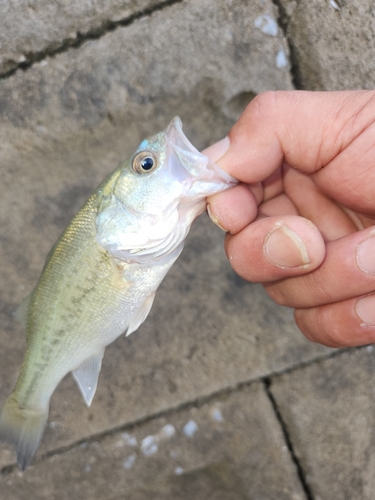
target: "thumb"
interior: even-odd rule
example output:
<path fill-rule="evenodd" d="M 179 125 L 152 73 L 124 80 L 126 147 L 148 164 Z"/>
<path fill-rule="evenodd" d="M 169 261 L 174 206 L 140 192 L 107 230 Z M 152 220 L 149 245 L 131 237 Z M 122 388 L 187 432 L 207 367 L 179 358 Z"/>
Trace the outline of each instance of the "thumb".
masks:
<path fill-rule="evenodd" d="M 296 169 L 310 174 L 318 171 L 328 164 L 374 121 L 374 105 L 368 105 L 375 96 L 374 91 L 313 92 L 301 91 L 265 92 L 253 99 L 229 133 L 230 144 L 225 153 L 217 162 L 219 166 L 239 180 L 250 184 L 262 181 L 274 172 L 284 162 Z"/>

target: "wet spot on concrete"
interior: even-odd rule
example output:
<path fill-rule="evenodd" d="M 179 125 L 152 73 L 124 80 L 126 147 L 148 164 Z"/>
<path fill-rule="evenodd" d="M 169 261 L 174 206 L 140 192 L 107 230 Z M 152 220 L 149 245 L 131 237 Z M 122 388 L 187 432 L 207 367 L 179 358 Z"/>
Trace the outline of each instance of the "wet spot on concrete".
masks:
<path fill-rule="evenodd" d="M 155 437 L 151 435 L 149 435 L 142 440 L 141 445 L 141 449 L 142 453 L 146 456 L 150 456 L 154 454 L 158 451 L 158 446 L 156 442 Z"/>
<path fill-rule="evenodd" d="M 183 427 L 183 431 L 186 436 L 191 438 L 192 437 L 195 435 L 198 429 L 198 426 L 194 420 L 191 420 Z"/>
<path fill-rule="evenodd" d="M 254 26 L 259 29 L 265 34 L 272 36 L 277 36 L 278 31 L 278 27 L 277 23 L 271 16 L 266 14 L 267 15 L 262 15 L 257 17 L 254 22 Z"/>
<path fill-rule="evenodd" d="M 283 68 L 287 66 L 288 64 L 288 60 L 284 50 L 282 49 L 280 49 L 276 56 L 276 67 L 279 68 Z"/>
<path fill-rule="evenodd" d="M 217 422 L 223 422 L 224 420 L 223 416 L 219 408 L 213 408 L 210 413 L 213 420 Z"/>
<path fill-rule="evenodd" d="M 166 424 L 161 430 L 159 434 L 161 439 L 169 439 L 174 436 L 176 432 L 175 427 L 171 424 Z"/>
<path fill-rule="evenodd" d="M 132 469 L 135 463 L 136 459 L 136 454 L 131 454 L 133 455 L 128 456 L 123 463 L 123 467 L 128 470 Z"/>

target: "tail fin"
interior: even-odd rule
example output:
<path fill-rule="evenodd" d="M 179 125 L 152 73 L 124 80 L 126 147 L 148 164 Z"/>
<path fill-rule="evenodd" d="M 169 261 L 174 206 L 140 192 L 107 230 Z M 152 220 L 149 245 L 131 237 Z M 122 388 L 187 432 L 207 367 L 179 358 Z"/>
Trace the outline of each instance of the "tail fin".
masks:
<path fill-rule="evenodd" d="M 17 449 L 17 462 L 20 469 L 24 471 L 31 461 L 36 452 L 41 440 L 46 422 L 48 417 L 48 408 L 39 411 L 32 409 L 28 409 L 20 408 L 15 396 L 12 394 L 8 399 L 5 404 L 0 417 L 0 441 L 16 445 Z"/>

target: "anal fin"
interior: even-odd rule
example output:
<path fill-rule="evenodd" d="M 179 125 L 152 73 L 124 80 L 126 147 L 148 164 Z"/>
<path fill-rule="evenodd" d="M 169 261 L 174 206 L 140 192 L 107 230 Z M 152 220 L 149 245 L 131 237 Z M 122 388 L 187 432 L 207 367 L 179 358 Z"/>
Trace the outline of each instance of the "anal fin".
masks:
<path fill-rule="evenodd" d="M 146 298 L 146 299 L 141 305 L 135 312 L 132 317 L 125 335 L 128 336 L 132 333 L 139 328 L 140 325 L 144 322 L 150 311 L 156 294 L 153 294 Z"/>
<path fill-rule="evenodd" d="M 97 388 L 99 374 L 101 369 L 102 359 L 103 358 L 105 349 L 103 348 L 99 353 L 86 359 L 79 367 L 72 371 L 73 376 L 83 397 L 85 404 L 89 407 L 91 404 Z"/>

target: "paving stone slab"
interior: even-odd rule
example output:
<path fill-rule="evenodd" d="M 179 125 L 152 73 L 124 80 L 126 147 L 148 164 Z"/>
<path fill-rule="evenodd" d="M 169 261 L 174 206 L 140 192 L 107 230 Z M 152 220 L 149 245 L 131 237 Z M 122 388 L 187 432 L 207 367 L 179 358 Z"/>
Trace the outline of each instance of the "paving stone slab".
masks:
<path fill-rule="evenodd" d="M 373 89 L 374 85 L 375 64 L 374 53 L 375 21 L 375 6 L 373 0 L 317 0 L 313 2 L 309 0 L 280 0 L 287 27 L 287 33 L 293 48 L 293 53 L 297 67 L 297 78 L 304 89 L 316 90 Z"/>
<path fill-rule="evenodd" d="M 192 407 L 95 441 L 85 442 L 66 452 L 35 463 L 23 473 L 16 471 L 0 476 L 0 488 L 2 500 L 82 499 L 135 500 L 204 500 L 208 499 L 219 500 L 305 500 L 295 468 L 283 439 L 282 433 L 262 384 L 255 384 L 251 387 L 214 400 L 199 407 Z"/>
<path fill-rule="evenodd" d="M 287 46 L 273 19 L 274 9 L 272 3 L 252 4 L 244 0 L 232 4 L 226 1 L 195 0 L 170 7 L 165 18 L 166 9 L 73 50 L 58 55 L 0 82 L 0 160 L 2 176 L 0 199 L 1 254 L 0 267 L 1 317 L 0 405 L 4 401 L 16 379 L 25 349 L 24 334 L 11 313 L 35 285 L 47 254 L 59 234 L 98 183 L 126 157 L 131 154 L 142 138 L 163 128 L 175 114 L 181 114 L 189 138 L 200 148 L 222 137 L 249 98 L 264 89 L 292 89 L 288 68 L 276 64 L 276 56 Z M 260 287 L 243 283 L 230 269 L 223 252 L 223 234 L 206 219 L 201 219 L 192 232 L 185 252 L 160 289 L 150 317 L 138 332 L 127 339 L 121 338 L 107 350 L 97 394 L 91 409 L 85 408 L 70 376 L 65 379 L 53 397 L 50 421 L 42 447 L 44 451 L 71 444 L 85 436 L 99 433 L 243 381 L 259 377 L 328 353 L 328 349 L 306 342 L 295 327 L 291 311 L 277 307 L 268 299 Z M 4 451 L 0 453 L 0 465 L 9 464 L 15 459 Z"/>
<path fill-rule="evenodd" d="M 91 0 L 85 1 L 63 0 L 56 0 L 52 2 L 47 0 L 1 0 L 0 5 L 0 75 L 8 72 L 19 65 L 33 58 L 35 54 L 52 51 L 70 43 L 76 42 L 77 37 L 97 33 L 109 27 L 113 23 L 124 21 L 157 5 L 164 4 L 163 0 Z"/>
<path fill-rule="evenodd" d="M 373 345 L 325 360 L 275 379 L 272 385 L 272 390 L 296 453 L 304 471 L 315 500 L 369 500 L 374 498 L 375 484 L 375 432 L 375 398 L 374 385 L 375 359 Z"/>

